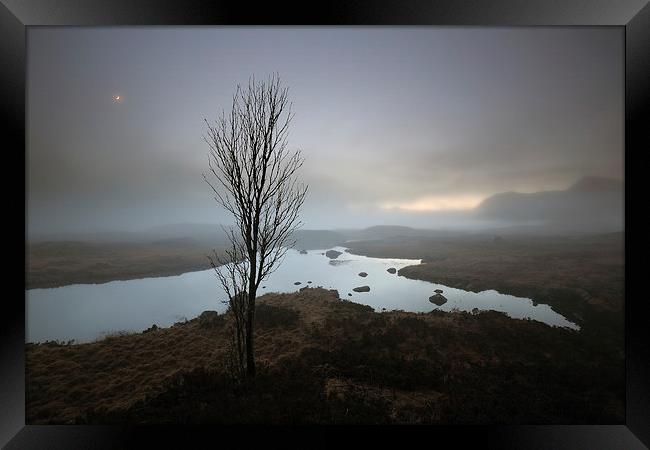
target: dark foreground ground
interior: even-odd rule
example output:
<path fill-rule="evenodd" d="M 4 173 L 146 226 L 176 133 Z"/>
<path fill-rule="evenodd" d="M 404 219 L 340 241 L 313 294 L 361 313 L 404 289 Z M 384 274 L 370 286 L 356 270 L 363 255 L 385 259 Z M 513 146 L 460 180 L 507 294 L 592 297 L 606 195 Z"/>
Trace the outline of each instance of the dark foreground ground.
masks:
<path fill-rule="evenodd" d="M 294 294 L 268 294 L 259 299 L 256 339 L 259 376 L 252 382 L 238 385 L 229 378 L 226 362 L 228 317 L 211 312 L 165 329 L 155 329 L 136 334 L 113 336 L 94 343 L 71 345 L 50 344 L 26 345 L 26 423 L 377 423 L 622 423 L 624 419 L 624 361 L 616 346 L 606 341 L 597 342 L 584 333 L 550 327 L 537 322 L 510 319 L 499 313 L 408 313 L 396 311 L 377 314 L 369 307 L 338 299 L 337 293 L 317 288 L 306 288 Z"/>

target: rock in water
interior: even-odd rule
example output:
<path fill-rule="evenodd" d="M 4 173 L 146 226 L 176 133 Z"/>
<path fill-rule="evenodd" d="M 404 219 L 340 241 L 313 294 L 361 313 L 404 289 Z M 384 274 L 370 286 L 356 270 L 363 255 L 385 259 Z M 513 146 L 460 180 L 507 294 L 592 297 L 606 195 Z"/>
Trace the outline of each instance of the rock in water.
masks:
<path fill-rule="evenodd" d="M 311 284 L 313 282 L 311 281 L 307 281 L 308 284 Z"/>
<path fill-rule="evenodd" d="M 337 257 L 343 253 L 335 250 L 328 250 L 325 254 L 328 258 L 333 259 L 339 258 Z"/>
<path fill-rule="evenodd" d="M 299 253 L 302 254 L 307 254 L 307 251 L 305 250 L 300 250 Z"/>
<path fill-rule="evenodd" d="M 295 284 L 293 285 L 299 285 L 302 283 L 298 281 L 293 283 Z"/>
<path fill-rule="evenodd" d="M 387 271 L 388 272 L 392 274 L 395 274 L 396 273 L 396 269 L 391 267 L 392 268 L 388 268 Z"/>
<path fill-rule="evenodd" d="M 443 292 L 443 290 L 439 289 L 437 289 L 433 292 L 440 294 L 444 293 Z"/>
<path fill-rule="evenodd" d="M 368 274 L 365 272 L 360 272 L 358 275 L 361 277 L 366 277 Z"/>
<path fill-rule="evenodd" d="M 444 305 L 447 301 L 447 299 L 442 295 L 443 294 L 437 293 L 436 294 L 430 297 L 429 296 L 429 301 L 439 306 Z"/>
<path fill-rule="evenodd" d="M 346 294 L 349 296 L 352 296 L 352 294 L 350 293 Z"/>
<path fill-rule="evenodd" d="M 366 285 L 367 286 L 364 286 L 353 288 L 353 291 L 358 292 L 368 292 L 370 291 L 370 287 Z"/>

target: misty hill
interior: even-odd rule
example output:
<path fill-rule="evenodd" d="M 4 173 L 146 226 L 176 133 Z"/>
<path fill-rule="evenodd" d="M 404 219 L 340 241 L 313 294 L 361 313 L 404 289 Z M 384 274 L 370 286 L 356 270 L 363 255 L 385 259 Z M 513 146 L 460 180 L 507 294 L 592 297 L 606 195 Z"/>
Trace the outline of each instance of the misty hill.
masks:
<path fill-rule="evenodd" d="M 457 230 L 450 230 L 415 228 L 406 226 L 392 225 L 379 225 L 361 229 L 355 229 L 339 230 L 339 232 L 346 236 L 347 240 L 379 240 L 392 238 L 415 237 L 438 237 L 462 233 Z"/>
<path fill-rule="evenodd" d="M 449 214 L 437 213 L 428 215 L 424 221 L 426 229 L 395 225 L 381 225 L 360 229 L 315 230 L 301 229 L 296 232 L 296 248 L 305 250 L 331 248 L 349 241 L 420 237 L 438 238 L 471 233 L 559 234 L 568 233 L 588 234 L 623 231 L 624 193 L 623 181 L 598 177 L 585 177 L 566 190 L 529 193 L 508 192 L 496 194 L 486 199 L 472 211 L 454 212 L 453 223 L 444 220 Z M 181 247 L 190 245 L 208 248 L 220 247 L 226 244 L 225 236 L 219 224 L 180 223 L 152 227 L 139 231 L 125 231 L 82 233 L 52 233 L 30 234 L 28 240 L 32 242 L 63 241 L 118 243 L 147 243 Z"/>
<path fill-rule="evenodd" d="M 191 238 L 201 243 L 213 245 L 217 244 L 226 243 L 225 235 L 220 225 L 216 224 L 205 224 L 185 223 L 183 224 L 174 224 L 155 227 L 145 232 L 149 239 L 153 239 L 154 235 L 156 240 L 169 240 L 183 238 Z M 308 250 L 328 248 L 342 244 L 347 238 L 340 233 L 328 230 L 308 230 L 300 229 L 295 232 L 294 237 L 296 240 L 296 248 Z"/>
<path fill-rule="evenodd" d="M 45 233 L 33 234 L 28 238 L 33 242 L 41 242 L 50 241 L 54 242 L 69 241 L 96 243 L 140 243 L 182 245 L 204 245 L 208 242 L 212 245 L 218 245 L 226 241 L 223 232 L 218 224 L 181 223 L 157 226 L 138 231 L 116 231 L 77 233 Z"/>
<path fill-rule="evenodd" d="M 623 221 L 624 189 L 622 181 L 597 177 L 585 177 L 566 190 L 560 191 L 547 191 L 532 193 L 507 192 L 494 195 L 486 199 L 474 210 L 473 215 L 478 218 L 510 221 L 541 226 L 554 231 L 573 231 L 594 232 L 621 231 L 624 226 Z"/>
<path fill-rule="evenodd" d="M 342 244 L 347 240 L 346 236 L 336 231 L 326 230 L 297 230 L 294 235 L 296 242 L 295 248 L 300 250 L 323 249 L 334 247 Z"/>
<path fill-rule="evenodd" d="M 358 231 L 358 235 L 366 239 L 380 239 L 388 237 L 405 236 L 418 236 L 426 233 L 427 230 L 421 230 L 405 226 L 387 225 L 383 225 L 379 226 L 373 226 Z"/>

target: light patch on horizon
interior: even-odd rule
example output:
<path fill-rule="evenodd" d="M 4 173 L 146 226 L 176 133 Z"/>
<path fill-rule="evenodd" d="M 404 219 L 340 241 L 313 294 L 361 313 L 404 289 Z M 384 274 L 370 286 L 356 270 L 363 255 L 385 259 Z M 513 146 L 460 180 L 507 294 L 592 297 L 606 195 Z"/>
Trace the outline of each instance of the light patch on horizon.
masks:
<path fill-rule="evenodd" d="M 471 195 L 462 195 L 460 196 L 427 196 L 412 201 L 400 202 L 384 202 L 380 203 L 380 207 L 385 210 L 399 210 L 411 212 L 425 212 L 448 211 L 470 210 L 479 205 L 484 198 L 479 196 Z"/>
<path fill-rule="evenodd" d="M 114 103 L 121 103 L 123 100 L 123 96 L 118 94 L 119 95 L 114 95 L 112 98 Z"/>

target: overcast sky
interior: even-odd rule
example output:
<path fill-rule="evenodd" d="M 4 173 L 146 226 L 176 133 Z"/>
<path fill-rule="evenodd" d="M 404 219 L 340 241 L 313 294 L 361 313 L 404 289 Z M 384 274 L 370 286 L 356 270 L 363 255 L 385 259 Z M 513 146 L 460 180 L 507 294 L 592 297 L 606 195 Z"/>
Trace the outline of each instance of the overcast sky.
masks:
<path fill-rule="evenodd" d="M 35 232 L 131 230 L 178 222 L 227 222 L 227 215 L 216 206 L 201 175 L 207 168 L 207 146 L 201 139 L 206 130 L 202 118 L 214 119 L 228 104 L 237 83 L 246 83 L 251 74 L 261 78 L 277 71 L 290 90 L 294 114 L 289 147 L 302 148 L 306 161 L 300 176 L 311 186 L 303 214 L 306 229 L 394 224 L 426 226 L 432 211 L 455 211 L 469 208 L 496 192 L 564 189 L 586 174 L 623 178 L 623 31 L 618 28 L 502 28 L 420 27 L 286 28 L 235 27 L 35 28 L 28 31 L 28 229 Z"/>

